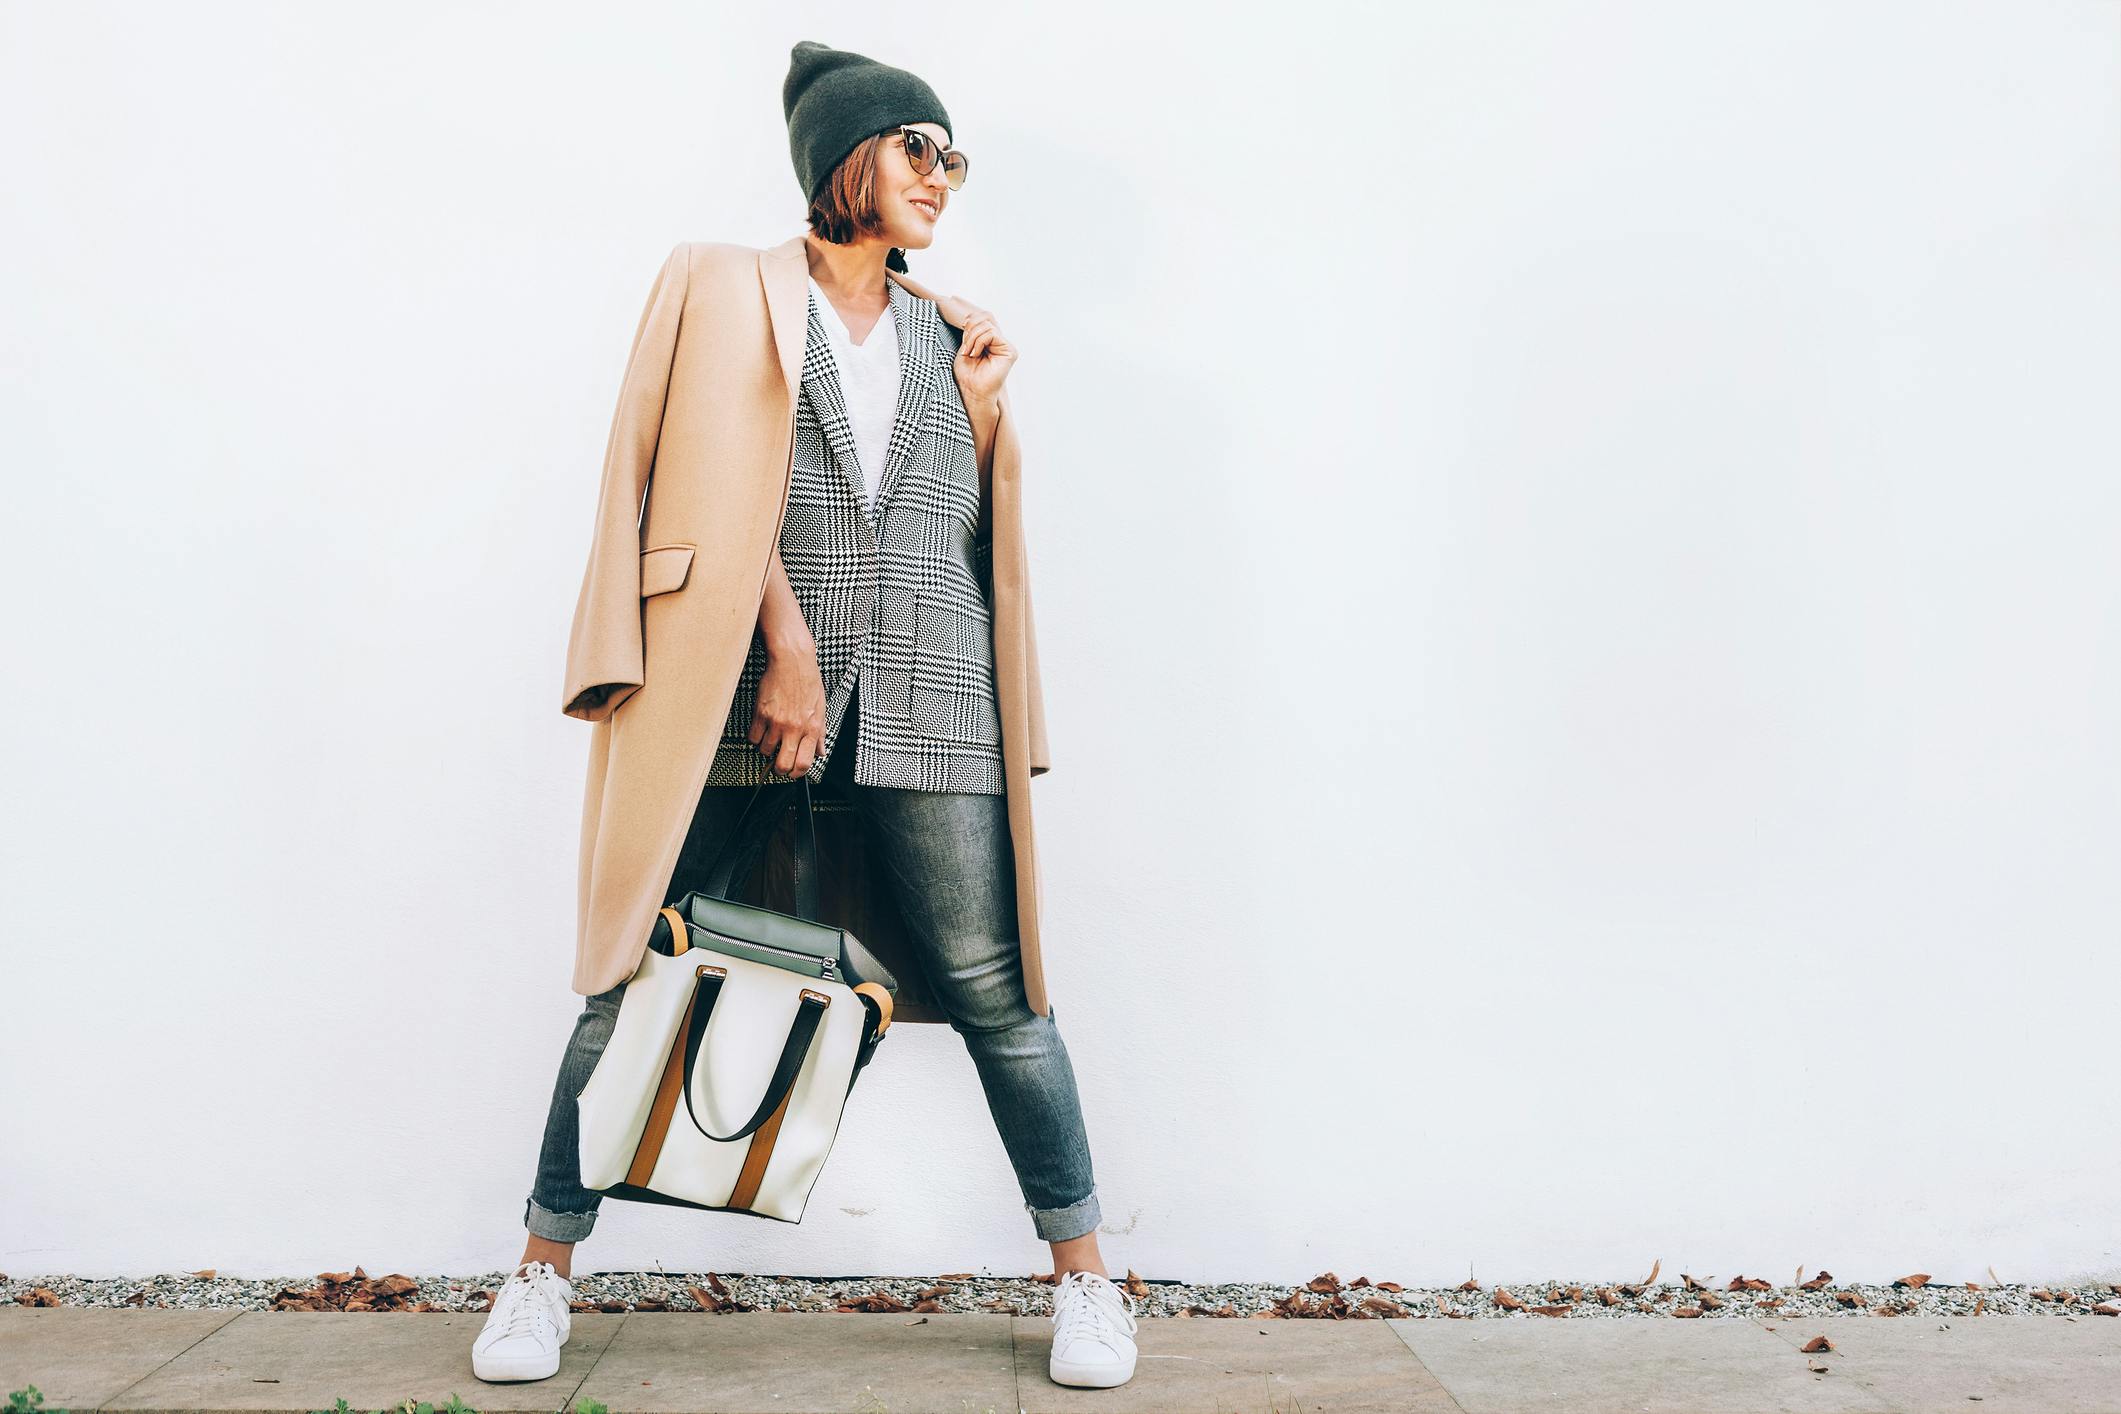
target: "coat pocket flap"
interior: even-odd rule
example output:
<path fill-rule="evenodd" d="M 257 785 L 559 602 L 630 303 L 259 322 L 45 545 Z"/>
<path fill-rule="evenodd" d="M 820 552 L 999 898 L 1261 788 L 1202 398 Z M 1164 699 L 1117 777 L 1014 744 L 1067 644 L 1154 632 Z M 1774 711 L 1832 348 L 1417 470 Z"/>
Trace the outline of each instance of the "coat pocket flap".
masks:
<path fill-rule="evenodd" d="M 641 596 L 646 597 L 679 589 L 686 581 L 695 550 L 691 544 L 671 544 L 651 548 L 642 552 L 640 566 Z"/>

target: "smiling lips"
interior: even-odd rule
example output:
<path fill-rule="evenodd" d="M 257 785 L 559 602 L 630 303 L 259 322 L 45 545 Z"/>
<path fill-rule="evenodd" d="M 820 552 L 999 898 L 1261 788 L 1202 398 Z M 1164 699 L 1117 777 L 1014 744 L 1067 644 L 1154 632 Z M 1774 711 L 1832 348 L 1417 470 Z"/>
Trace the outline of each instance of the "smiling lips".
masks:
<path fill-rule="evenodd" d="M 911 199 L 911 204 L 915 205 L 917 209 L 922 209 L 932 220 L 939 219 L 939 209 L 930 199 Z"/>

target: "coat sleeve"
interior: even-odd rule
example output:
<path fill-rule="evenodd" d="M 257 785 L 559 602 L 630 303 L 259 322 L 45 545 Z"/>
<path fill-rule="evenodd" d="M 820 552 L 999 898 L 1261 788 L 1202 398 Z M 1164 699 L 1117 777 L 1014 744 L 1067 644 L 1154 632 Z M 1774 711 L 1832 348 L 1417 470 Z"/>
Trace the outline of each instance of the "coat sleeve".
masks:
<path fill-rule="evenodd" d="M 682 311 L 689 288 L 689 246 L 681 243 L 670 252 L 656 278 L 637 326 L 607 445 L 593 537 L 567 646 L 563 714 L 596 722 L 609 716 L 644 683 L 640 582 L 640 524 L 659 440 Z"/>

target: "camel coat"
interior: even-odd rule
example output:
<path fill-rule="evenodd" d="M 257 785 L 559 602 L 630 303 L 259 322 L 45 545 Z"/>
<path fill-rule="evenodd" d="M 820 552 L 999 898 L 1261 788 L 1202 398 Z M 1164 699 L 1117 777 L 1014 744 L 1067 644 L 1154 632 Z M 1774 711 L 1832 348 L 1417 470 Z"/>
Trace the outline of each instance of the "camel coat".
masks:
<path fill-rule="evenodd" d="M 752 638 L 789 490 L 807 307 L 805 237 L 800 233 L 766 250 L 712 241 L 679 244 L 658 273 L 635 334 L 607 446 L 591 546 L 566 653 L 564 714 L 592 722 L 580 846 L 575 993 L 597 995 L 631 976 L 643 953 L 708 774 Z M 992 618 L 1009 826 L 1015 861 L 1018 931 L 1026 995 L 1035 1013 L 1050 1013 L 1039 947 L 1040 888 L 1028 784 L 1050 767 L 1020 510 L 1020 451 L 1004 390 L 983 507 L 992 529 Z M 855 816 L 819 808 L 822 917 L 855 932 L 899 978 L 894 1020 L 947 1022 L 903 933 L 882 881 L 869 867 Z M 791 810 L 749 897 L 785 909 L 794 815 Z M 943 319 L 962 328 L 963 304 L 887 269 L 912 294 L 937 301 Z"/>

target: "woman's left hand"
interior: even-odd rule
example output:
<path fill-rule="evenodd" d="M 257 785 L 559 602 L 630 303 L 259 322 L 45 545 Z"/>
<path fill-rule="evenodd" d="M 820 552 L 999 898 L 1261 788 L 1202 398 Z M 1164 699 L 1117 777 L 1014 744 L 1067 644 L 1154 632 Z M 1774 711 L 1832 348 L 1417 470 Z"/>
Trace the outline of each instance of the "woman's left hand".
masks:
<path fill-rule="evenodd" d="M 993 314 L 953 295 L 937 302 L 944 317 L 964 331 L 953 365 L 962 396 L 968 402 L 994 403 L 999 399 L 1001 388 L 1017 356 L 1017 348 L 1003 336 Z"/>

